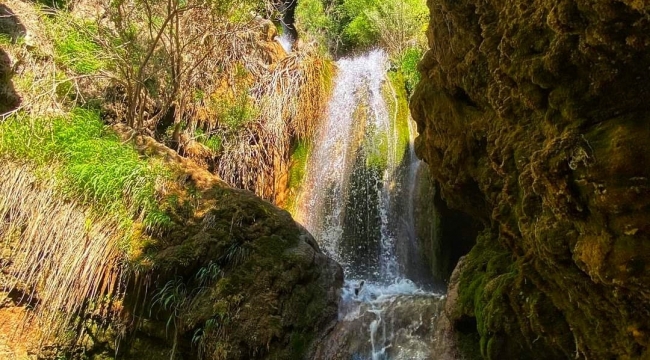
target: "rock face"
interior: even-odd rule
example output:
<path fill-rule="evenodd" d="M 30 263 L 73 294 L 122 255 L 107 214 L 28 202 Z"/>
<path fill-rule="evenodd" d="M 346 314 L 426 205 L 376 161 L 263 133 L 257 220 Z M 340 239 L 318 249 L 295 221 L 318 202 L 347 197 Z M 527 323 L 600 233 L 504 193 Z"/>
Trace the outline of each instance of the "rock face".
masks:
<path fill-rule="evenodd" d="M 309 356 L 311 343 L 337 317 L 338 291 L 342 285 L 343 275 L 340 266 L 323 254 L 310 234 L 294 222 L 289 214 L 245 191 L 214 188 L 201 193 L 202 209 L 165 238 L 165 245 L 142 261 L 153 265 L 150 272 L 156 292 L 145 301 L 143 326 L 136 329 L 136 339 L 156 339 L 178 347 L 188 358 L 198 353 L 209 359 L 250 359 L 254 358 L 297 359 Z M 147 345 L 140 350 L 137 341 L 128 356 L 158 358 Z M 133 290 L 124 301 L 128 304 L 137 304 L 138 292 Z M 171 328 L 178 331 L 170 341 L 170 319 L 174 324 Z M 168 306 L 166 302 L 171 297 L 176 304 Z"/>
<path fill-rule="evenodd" d="M 486 226 L 450 284 L 458 296 L 446 308 L 460 348 L 466 358 L 512 359 L 607 358 L 640 358 L 650 356 L 650 296 L 647 290 L 650 279 L 650 130 L 650 5 L 640 0 L 573 0 L 520 2 L 464 0 L 430 0 L 429 50 L 420 65 L 423 76 L 410 105 L 421 135 L 416 142 L 419 155 L 428 162 L 442 198 L 450 208 L 460 210 Z"/>

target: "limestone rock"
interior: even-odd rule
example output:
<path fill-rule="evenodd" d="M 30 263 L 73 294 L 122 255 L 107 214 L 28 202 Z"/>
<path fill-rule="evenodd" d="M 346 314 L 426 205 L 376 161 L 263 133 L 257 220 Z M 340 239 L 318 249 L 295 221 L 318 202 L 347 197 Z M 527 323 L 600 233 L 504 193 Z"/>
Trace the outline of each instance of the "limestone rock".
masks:
<path fill-rule="evenodd" d="M 650 54 L 650 5 L 640 1 L 576 0 L 518 2 L 465 0 L 430 0 L 431 20 L 428 35 L 430 48 L 419 66 L 423 76 L 410 105 L 421 135 L 416 142 L 418 154 L 428 163 L 446 205 L 466 213 L 485 226 L 458 277 L 458 300 L 449 314 L 459 339 L 468 339 L 465 353 L 489 359 L 636 358 L 649 357 L 650 325 L 648 285 L 650 281 L 650 153 Z"/>

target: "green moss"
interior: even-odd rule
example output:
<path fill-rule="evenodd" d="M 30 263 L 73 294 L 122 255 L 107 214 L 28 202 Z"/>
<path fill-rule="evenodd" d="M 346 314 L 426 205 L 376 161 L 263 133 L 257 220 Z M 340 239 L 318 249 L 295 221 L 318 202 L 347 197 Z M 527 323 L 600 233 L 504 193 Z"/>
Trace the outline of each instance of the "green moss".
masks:
<path fill-rule="evenodd" d="M 307 161 L 308 160 L 311 148 L 311 143 L 303 140 L 298 141 L 291 155 L 291 163 L 289 177 L 289 187 L 293 189 L 297 189 L 300 185 L 304 177 L 306 171 Z"/>
<path fill-rule="evenodd" d="M 296 198 L 305 176 L 307 169 L 307 163 L 311 150 L 312 146 L 311 142 L 304 140 L 298 140 L 294 146 L 294 148 L 291 157 L 289 169 L 289 181 L 288 179 L 289 194 L 286 207 L 290 211 L 294 210 Z"/>
<path fill-rule="evenodd" d="M 392 71 L 388 73 L 388 79 L 390 83 L 390 87 L 384 87 L 384 95 L 388 100 L 390 115 L 394 116 L 395 126 L 397 135 L 395 148 L 397 163 L 401 163 L 408 151 L 410 139 L 409 125 L 410 117 L 410 112 L 408 103 L 407 80 L 402 71 Z"/>
<path fill-rule="evenodd" d="M 494 342 L 493 335 L 509 320 L 503 316 L 504 308 L 509 305 L 503 301 L 505 295 L 512 290 L 512 282 L 517 275 L 517 271 L 513 264 L 511 256 L 505 249 L 492 243 L 489 231 L 480 235 L 475 246 L 464 260 L 468 271 L 462 271 L 459 281 L 458 311 L 453 315 L 457 320 L 466 317 L 475 318 L 480 339 L 478 346 L 483 357 L 487 359 L 494 358 L 490 355 L 494 350 Z M 470 353 L 477 353 L 476 349 L 471 349 L 471 344 L 465 343 L 465 346 Z"/>
<path fill-rule="evenodd" d="M 291 337 L 290 348 L 291 354 L 290 359 L 298 359 L 302 358 L 307 350 L 308 346 L 310 345 L 313 338 L 310 334 L 294 333 Z"/>
<path fill-rule="evenodd" d="M 366 150 L 365 159 L 367 168 L 373 168 L 378 169 L 381 171 L 387 168 L 389 155 L 389 136 L 393 135 L 386 132 L 379 131 L 376 127 L 370 124 L 366 130 L 365 144 L 364 149 Z"/>

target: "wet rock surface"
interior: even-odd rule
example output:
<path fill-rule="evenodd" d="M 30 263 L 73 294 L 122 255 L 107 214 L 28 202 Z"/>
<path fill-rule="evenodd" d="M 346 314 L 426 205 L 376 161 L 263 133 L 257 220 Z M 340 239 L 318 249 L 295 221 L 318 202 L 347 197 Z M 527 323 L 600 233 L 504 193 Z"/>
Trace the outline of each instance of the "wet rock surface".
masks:
<path fill-rule="evenodd" d="M 327 359 L 331 360 L 342 359 L 401 359 L 420 360 L 438 358 L 432 345 L 438 342 L 437 326 L 445 302 L 444 297 L 416 289 L 409 281 L 389 286 L 380 286 L 366 285 L 368 289 L 361 288 L 361 292 L 355 295 L 355 290 L 359 290 L 358 285 L 348 283 L 345 288 L 339 311 L 339 320 L 326 336 L 320 341 L 315 353 L 314 359 Z M 444 357 L 440 360 L 454 359 L 451 357 Z"/>
<path fill-rule="evenodd" d="M 650 6 L 638 1 L 537 0 L 530 3 L 430 0 L 429 50 L 419 66 L 424 76 L 410 104 L 421 135 L 416 143 L 418 154 L 429 164 L 441 196 L 449 208 L 462 211 L 485 226 L 450 286 L 458 295 L 448 312 L 459 346 L 467 358 L 557 359 L 562 358 L 644 358 L 650 341 L 650 297 L 647 292 L 650 274 L 646 269 L 650 259 L 650 101 L 650 52 Z"/>

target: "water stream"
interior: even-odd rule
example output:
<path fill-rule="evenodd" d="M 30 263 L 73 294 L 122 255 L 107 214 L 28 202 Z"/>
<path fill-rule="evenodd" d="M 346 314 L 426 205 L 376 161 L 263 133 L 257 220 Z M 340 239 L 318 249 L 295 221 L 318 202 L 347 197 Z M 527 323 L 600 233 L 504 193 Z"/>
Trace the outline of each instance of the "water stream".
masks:
<path fill-rule="evenodd" d="M 400 139 L 395 92 L 387 78 L 389 63 L 385 52 L 377 49 L 359 57 L 341 59 L 337 63 L 339 69 L 326 118 L 320 129 L 311 153 L 295 216 L 315 237 L 325 252 L 343 266 L 346 279 L 339 311 L 339 323 L 317 354 L 317 358 L 328 359 L 342 358 L 365 359 L 430 359 L 435 317 L 439 312 L 441 296 L 435 293 L 428 279 L 426 266 L 419 260 L 413 213 L 416 176 L 420 164 L 413 150 L 414 127 L 409 123 L 410 141 L 405 145 Z"/>
<path fill-rule="evenodd" d="M 290 31 L 287 25 L 283 22 L 281 24 L 283 30 L 281 35 L 277 36 L 276 39 L 280 44 L 282 46 L 286 53 L 291 53 L 293 49 L 293 47 L 295 40 L 291 35 Z"/>

